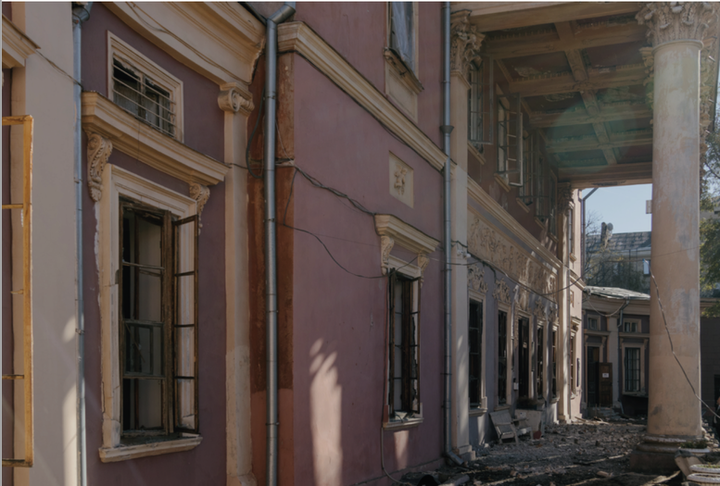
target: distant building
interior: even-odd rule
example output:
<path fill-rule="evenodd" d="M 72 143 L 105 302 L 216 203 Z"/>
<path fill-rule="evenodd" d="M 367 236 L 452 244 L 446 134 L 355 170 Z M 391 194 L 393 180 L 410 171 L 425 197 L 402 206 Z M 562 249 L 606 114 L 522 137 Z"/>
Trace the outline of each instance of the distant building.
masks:
<path fill-rule="evenodd" d="M 649 292 L 650 286 L 650 266 L 651 232 L 635 232 L 612 234 L 612 226 L 603 224 L 603 231 L 599 234 L 588 235 L 586 239 L 586 274 L 590 276 L 587 280 L 588 284 L 598 286 L 608 286 L 626 288 L 631 288 L 636 291 Z"/>

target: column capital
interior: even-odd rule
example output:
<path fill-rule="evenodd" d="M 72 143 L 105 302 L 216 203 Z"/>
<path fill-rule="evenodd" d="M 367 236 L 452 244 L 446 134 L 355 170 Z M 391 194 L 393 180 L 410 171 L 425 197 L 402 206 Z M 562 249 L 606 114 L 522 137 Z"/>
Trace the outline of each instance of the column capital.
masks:
<path fill-rule="evenodd" d="M 558 185 L 557 189 L 558 201 L 558 209 L 562 212 L 566 212 L 571 206 L 573 199 L 573 191 L 572 187 L 570 183 L 563 183 Z"/>
<path fill-rule="evenodd" d="M 451 72 L 458 74 L 464 77 L 466 75 L 469 63 L 474 59 L 479 56 L 479 51 L 484 35 L 476 31 L 476 27 L 470 23 L 470 10 L 464 10 L 452 14 L 451 19 Z"/>
<path fill-rule="evenodd" d="M 709 2 L 652 2 L 646 4 L 635 16 L 639 24 L 648 26 L 648 36 L 654 48 L 666 42 L 685 40 L 694 40 L 702 42 L 707 29 L 716 19 L 717 5 Z"/>

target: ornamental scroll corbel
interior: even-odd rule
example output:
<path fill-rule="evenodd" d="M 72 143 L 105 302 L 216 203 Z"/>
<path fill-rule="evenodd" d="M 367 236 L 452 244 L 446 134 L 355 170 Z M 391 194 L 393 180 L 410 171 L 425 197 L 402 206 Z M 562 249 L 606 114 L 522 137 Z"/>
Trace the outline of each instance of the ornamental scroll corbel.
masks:
<path fill-rule="evenodd" d="M 389 268 L 389 259 L 390 253 L 395 243 L 393 238 L 386 236 L 381 236 L 380 240 L 381 244 L 381 266 L 383 275 L 387 275 Z"/>
<path fill-rule="evenodd" d="M 88 186 L 91 198 L 95 202 L 99 202 L 102 196 L 102 174 L 109 157 L 114 149 L 111 141 L 94 132 L 86 131 L 88 138 L 87 150 L 88 168 Z"/>
<path fill-rule="evenodd" d="M 250 94 L 240 89 L 238 85 L 230 83 L 232 84 L 221 85 L 221 90 L 218 96 L 218 104 L 221 109 L 226 112 L 233 113 L 241 112 L 244 115 L 248 115 L 254 110 L 254 105 Z"/>
<path fill-rule="evenodd" d="M 477 32 L 475 26 L 470 23 L 470 10 L 462 10 L 451 15 L 451 72 L 459 73 L 464 77 L 467 73 L 468 68 L 471 61 L 479 56 L 480 47 L 485 36 Z"/>
<path fill-rule="evenodd" d="M 198 232 L 199 234 L 202 227 L 201 220 L 201 215 L 205 205 L 209 198 L 210 194 L 210 189 L 206 186 L 202 185 L 198 183 L 189 183 L 189 194 L 192 199 L 196 200 L 197 204 L 198 226 Z"/>
<path fill-rule="evenodd" d="M 419 253 L 417 259 L 418 265 L 420 269 L 421 275 L 420 282 L 421 286 L 424 281 L 424 273 L 429 263 L 429 259 L 426 254 Z"/>

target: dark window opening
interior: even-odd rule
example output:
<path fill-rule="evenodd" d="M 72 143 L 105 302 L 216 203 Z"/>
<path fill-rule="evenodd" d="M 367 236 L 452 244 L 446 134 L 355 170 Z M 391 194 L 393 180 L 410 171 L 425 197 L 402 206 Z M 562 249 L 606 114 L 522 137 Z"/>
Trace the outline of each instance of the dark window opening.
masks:
<path fill-rule="evenodd" d="M 470 407 L 477 408 L 482 405 L 482 359 L 483 307 L 483 302 L 470 302 L 469 315 L 469 322 L 468 326 L 469 334 L 469 395 Z"/>
<path fill-rule="evenodd" d="M 498 393 L 498 404 L 503 405 L 507 403 L 507 387 L 508 367 L 507 344 L 507 313 L 503 311 L 498 311 L 498 379 L 497 383 Z"/>

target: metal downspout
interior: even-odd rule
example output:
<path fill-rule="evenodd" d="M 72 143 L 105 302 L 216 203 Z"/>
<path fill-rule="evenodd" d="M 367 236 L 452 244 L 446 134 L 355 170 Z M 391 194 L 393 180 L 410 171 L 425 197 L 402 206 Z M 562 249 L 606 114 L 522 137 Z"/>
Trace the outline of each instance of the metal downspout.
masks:
<path fill-rule="evenodd" d="M 450 34 L 451 30 L 450 13 L 450 2 L 443 2 L 442 11 L 443 59 L 443 78 L 442 82 L 443 98 L 443 120 L 441 128 L 443 135 L 443 149 L 446 155 L 446 160 L 444 168 L 444 218 L 445 284 L 444 307 L 445 311 L 444 328 L 445 353 L 444 364 L 445 378 L 444 393 L 444 455 L 459 465 L 465 462 L 452 451 L 452 422 L 451 418 L 452 410 L 452 348 L 451 281 L 452 275 L 451 268 L 451 249 L 452 245 L 451 234 L 451 166 L 450 150 L 452 129 L 450 114 Z"/>
<path fill-rule="evenodd" d="M 295 13 L 295 2 L 286 2 L 281 8 L 266 20 L 266 78 L 265 82 L 266 100 L 265 124 L 264 129 L 265 136 L 264 157 L 265 235 L 266 316 L 266 344 L 267 348 L 266 363 L 266 388 L 267 392 L 266 415 L 266 486 L 277 486 L 278 444 L 278 409 L 277 318 L 278 314 L 277 303 L 276 229 L 275 180 L 276 107 L 277 61 L 277 25 Z"/>
<path fill-rule="evenodd" d="M 89 19 L 92 2 L 74 2 L 72 12 L 73 38 L 73 77 L 76 81 L 73 86 L 73 91 L 76 113 L 74 132 L 74 151 L 75 161 L 74 174 L 76 205 L 76 280 L 77 330 L 77 394 L 77 485 L 82 486 L 87 486 L 86 415 L 85 384 L 84 305 L 83 260 L 83 225 L 82 194 L 83 180 L 81 142 L 82 131 L 81 110 L 81 88 L 80 84 L 81 76 L 81 23 Z"/>

